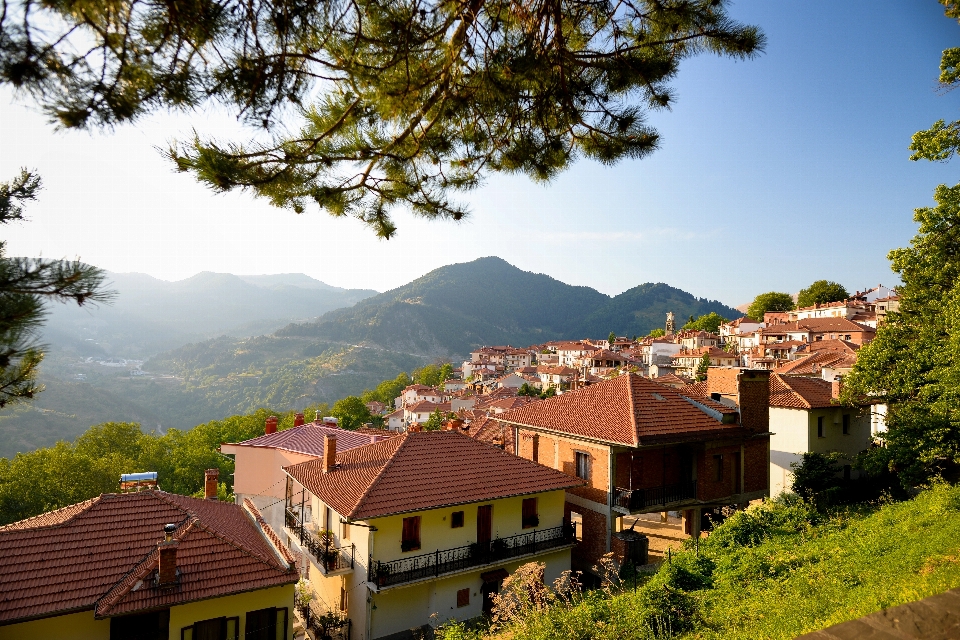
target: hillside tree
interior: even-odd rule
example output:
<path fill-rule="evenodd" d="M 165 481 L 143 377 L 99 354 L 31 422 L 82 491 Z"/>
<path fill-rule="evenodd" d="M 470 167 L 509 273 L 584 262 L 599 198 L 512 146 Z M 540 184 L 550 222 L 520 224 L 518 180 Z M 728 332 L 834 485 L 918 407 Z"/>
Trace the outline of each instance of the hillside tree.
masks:
<path fill-rule="evenodd" d="M 547 182 L 582 156 L 605 164 L 650 155 L 660 144 L 658 132 L 645 122 L 648 111 L 668 109 L 675 100 L 670 84 L 684 60 L 705 52 L 743 60 L 761 53 L 766 40 L 759 28 L 735 22 L 727 13 L 728 0 L 640 0 L 624 3 L 599 3 L 588 0 L 425 0 L 313 2 L 309 0 L 192 0 L 181 2 L 8 0 L 0 14 L 0 81 L 35 101 L 51 120 L 66 128 L 112 127 L 164 109 L 192 110 L 214 101 L 252 128 L 246 141 L 219 140 L 200 133 L 170 145 L 167 155 L 177 169 L 189 172 L 216 192 L 242 189 L 299 213 L 312 205 L 333 215 L 359 218 L 385 239 L 396 233 L 391 211 L 401 206 L 422 217 L 461 220 L 468 211 L 450 197 L 476 188 L 490 172 L 522 174 Z"/>
<path fill-rule="evenodd" d="M 793 298 L 790 294 L 781 292 L 768 292 L 757 295 L 748 308 L 746 316 L 761 323 L 764 319 L 764 314 L 768 312 L 784 312 L 794 310 L 794 303 Z"/>
<path fill-rule="evenodd" d="M 875 339 L 860 349 L 857 362 L 846 382 L 843 399 L 851 403 L 866 398 L 887 403 L 887 431 L 882 434 L 882 447 L 871 448 L 860 462 L 869 472 L 896 471 L 905 486 L 922 482 L 951 463 L 960 465 L 960 254 L 960 183 L 952 187 L 940 184 L 933 193 L 935 206 L 915 209 L 913 218 L 920 228 L 907 247 L 896 249 L 887 254 L 893 270 L 903 283 L 897 289 L 900 300 L 899 312 L 888 314 L 886 322 L 879 326 Z M 911 160 L 947 161 L 960 151 L 960 120 L 946 126 L 941 119 L 928 130 L 913 135 Z M 960 86 L 960 48 L 949 48 L 942 53 L 940 82 L 944 91 Z M 942 0 L 948 17 L 960 20 L 960 4 L 954 0 Z"/>
<path fill-rule="evenodd" d="M 335 402 L 330 411 L 331 415 L 337 418 L 339 427 L 349 430 L 354 430 L 360 428 L 366 423 L 371 423 L 373 420 L 373 416 L 361 398 L 357 396 L 348 396 Z"/>
<path fill-rule="evenodd" d="M 824 280 L 818 280 L 799 292 L 796 305 L 797 308 L 801 308 L 833 302 L 843 301 L 849 298 L 849 294 L 843 286 L 835 282 Z"/>
<path fill-rule="evenodd" d="M 7 256 L 6 241 L 0 241 L 0 407 L 31 399 L 44 387 L 37 382 L 38 368 L 43 358 L 42 346 L 37 341 L 47 302 L 73 302 L 80 306 L 109 301 L 111 294 L 104 290 L 104 275 L 102 271 L 79 261 L 23 258 Z M 25 221 L 24 204 L 34 200 L 41 188 L 40 177 L 24 168 L 13 180 L 0 184 L 0 225 Z"/>
<path fill-rule="evenodd" d="M 685 330 L 705 331 L 711 333 L 717 333 L 721 324 L 729 321 L 715 312 L 709 312 L 711 313 L 702 315 L 694 319 L 693 317 L 681 328 Z"/>

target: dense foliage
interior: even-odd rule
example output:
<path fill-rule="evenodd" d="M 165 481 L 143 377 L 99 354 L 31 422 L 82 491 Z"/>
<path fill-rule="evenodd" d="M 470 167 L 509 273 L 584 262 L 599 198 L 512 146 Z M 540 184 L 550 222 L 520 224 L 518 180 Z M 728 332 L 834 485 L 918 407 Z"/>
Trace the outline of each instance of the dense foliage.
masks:
<path fill-rule="evenodd" d="M 900 300 L 899 312 L 889 314 L 885 323 L 880 326 L 875 339 L 858 352 L 858 360 L 847 382 L 845 395 L 848 401 L 869 397 L 888 404 L 887 422 L 888 430 L 883 439 L 886 446 L 872 449 L 862 463 L 870 472 L 886 469 L 898 472 L 905 485 L 921 482 L 952 464 L 960 463 L 960 286 L 960 186 L 952 186 L 939 185 L 934 192 L 935 206 L 916 209 L 913 217 L 920 227 L 909 246 L 891 251 L 888 256 L 902 283 L 897 289 Z M 957 122 L 945 127 L 941 120 L 930 130 L 914 135 L 912 159 L 947 160 L 960 150 L 955 134 L 960 126 Z M 945 90 L 960 86 L 957 64 L 960 59 L 960 49 L 952 48 L 943 52 L 940 80 Z M 960 18 L 957 3 L 944 0 L 948 17 Z"/>
<path fill-rule="evenodd" d="M 799 308 L 809 307 L 818 304 L 843 301 L 849 297 L 849 294 L 843 286 L 835 282 L 824 280 L 817 280 L 808 287 L 800 290 L 798 294 L 796 306 Z"/>
<path fill-rule="evenodd" d="M 574 638 L 581 640 L 649 640 L 669 637 L 708 640 L 786 639 L 960 586 L 960 565 L 957 561 L 960 536 L 960 487 L 939 484 L 907 502 L 867 505 L 824 513 L 792 496 L 733 514 L 694 549 L 691 540 L 650 578 L 638 577 L 636 591 L 630 572 L 623 581 L 611 575 L 604 589 L 578 593 L 559 583 L 526 607 L 527 615 L 514 616 L 495 629 L 472 629 L 459 623 L 446 626 L 441 633 L 442 640 L 555 640 Z"/>
<path fill-rule="evenodd" d="M 794 307 L 793 297 L 788 293 L 776 292 L 768 292 L 757 295 L 747 310 L 747 316 L 759 322 L 763 321 L 765 312 L 783 312 L 792 310 Z"/>
<path fill-rule="evenodd" d="M 649 154 L 658 147 L 658 133 L 645 123 L 645 112 L 669 108 L 674 97 L 667 83 L 676 77 L 681 61 L 704 52 L 745 60 L 762 50 L 765 38 L 756 27 L 739 24 L 728 17 L 724 0 L 642 0 L 625 4 L 594 3 L 587 0 L 484 0 L 426 1 L 194 0 L 171 3 L 87 0 L 4 0 L 0 14 L 0 83 L 10 84 L 31 96 L 63 127 L 113 126 L 163 108 L 192 109 L 212 99 L 262 131 L 247 143 L 225 143 L 200 137 L 172 146 L 168 154 L 180 170 L 189 171 L 218 192 L 243 187 L 275 204 L 300 212 L 311 203 L 337 216 L 356 216 L 385 238 L 395 233 L 389 212 L 401 205 L 424 217 L 461 219 L 466 212 L 449 195 L 475 187 L 487 172 L 519 173 L 547 181 L 582 156 L 608 164 Z"/>
<path fill-rule="evenodd" d="M 294 412 L 276 414 L 264 408 L 251 414 L 207 422 L 187 431 L 170 429 L 164 434 L 143 431 L 139 425 L 130 423 L 107 423 L 92 427 L 72 443 L 61 441 L 52 446 L 17 455 L 11 459 L 0 458 L 0 523 L 8 523 L 118 490 L 120 473 L 157 471 L 159 486 L 166 491 L 187 495 L 203 491 L 205 469 L 219 468 L 223 495 L 232 493 L 234 462 L 217 451 L 221 442 L 237 442 L 263 435 L 267 415 L 278 415 L 280 430 L 293 427 Z M 326 412 L 326 406 L 312 406 L 306 410 Z"/>
<path fill-rule="evenodd" d="M 712 333 L 718 333 L 720 325 L 725 324 L 728 320 L 715 312 L 711 312 L 688 321 L 682 328 L 685 330 L 704 331 Z"/>

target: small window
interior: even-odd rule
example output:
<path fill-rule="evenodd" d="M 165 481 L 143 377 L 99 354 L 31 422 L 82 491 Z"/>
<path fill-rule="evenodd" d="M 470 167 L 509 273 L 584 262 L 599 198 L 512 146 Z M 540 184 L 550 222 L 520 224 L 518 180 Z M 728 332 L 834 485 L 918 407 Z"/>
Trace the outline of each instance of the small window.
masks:
<path fill-rule="evenodd" d="M 464 607 L 469 605 L 470 593 L 470 588 L 465 588 L 457 591 L 457 607 L 459 608 Z"/>
<path fill-rule="evenodd" d="M 849 435 L 850 431 L 850 415 L 845 413 L 842 417 L 842 433 L 845 435 Z"/>
<path fill-rule="evenodd" d="M 589 480 L 589 455 L 582 452 L 576 452 L 576 477 L 586 480 Z"/>
<path fill-rule="evenodd" d="M 723 454 L 719 454 L 713 456 L 715 467 L 715 479 L 718 483 L 723 480 Z"/>
<path fill-rule="evenodd" d="M 420 516 L 412 516 L 414 517 L 403 518 L 401 548 L 402 552 L 417 550 L 421 549 L 420 538 Z"/>
<path fill-rule="evenodd" d="M 539 526 L 539 521 L 537 499 L 536 497 L 522 499 L 522 528 L 531 528 Z"/>
<path fill-rule="evenodd" d="M 464 511 L 456 511 L 452 513 L 451 520 L 451 528 L 460 528 L 464 527 Z"/>
<path fill-rule="evenodd" d="M 822 416 L 817 418 L 817 430 L 818 438 L 824 438 L 824 419 Z"/>

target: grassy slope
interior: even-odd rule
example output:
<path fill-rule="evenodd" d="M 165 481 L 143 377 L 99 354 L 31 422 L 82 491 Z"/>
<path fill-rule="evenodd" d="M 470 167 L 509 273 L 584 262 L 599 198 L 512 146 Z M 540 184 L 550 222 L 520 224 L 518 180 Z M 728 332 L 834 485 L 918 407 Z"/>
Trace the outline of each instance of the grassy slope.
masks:
<path fill-rule="evenodd" d="M 941 484 L 909 501 L 872 508 L 864 507 L 818 520 L 801 508 L 769 507 L 734 516 L 701 545 L 699 559 L 689 549 L 677 555 L 672 566 L 663 568 L 635 593 L 631 590 L 609 598 L 595 591 L 574 607 L 554 606 L 490 637 L 456 626 L 441 634 L 446 640 L 470 640 L 481 637 L 515 640 L 613 639 L 668 637 L 708 639 L 785 639 L 960 586 L 960 488 Z M 684 620 L 663 621 L 665 601 L 695 603 L 698 613 Z M 674 636 L 662 629 L 684 630 Z M 713 584 L 700 589 L 696 582 Z"/>

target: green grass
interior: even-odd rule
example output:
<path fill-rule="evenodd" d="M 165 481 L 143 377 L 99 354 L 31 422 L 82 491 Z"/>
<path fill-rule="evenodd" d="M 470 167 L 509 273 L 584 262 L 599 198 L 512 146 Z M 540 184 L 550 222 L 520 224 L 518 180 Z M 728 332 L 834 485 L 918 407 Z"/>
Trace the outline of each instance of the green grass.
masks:
<path fill-rule="evenodd" d="M 590 593 L 572 606 L 557 600 L 545 609 L 530 612 L 493 632 L 451 625 L 440 635 L 448 640 L 488 637 L 503 640 L 576 640 L 669 637 L 689 639 L 728 639 L 789 638 L 960 586 L 960 487 L 938 484 L 908 501 L 878 505 L 862 505 L 824 515 L 797 502 L 769 503 L 734 515 L 701 543 L 699 556 L 689 547 L 675 556 L 672 564 L 663 566 L 634 593 L 632 589 L 608 595 L 601 591 Z"/>

